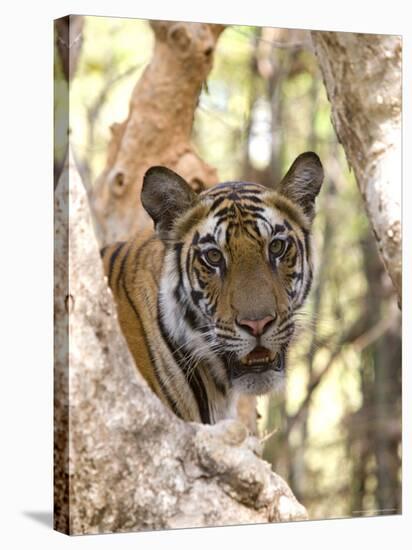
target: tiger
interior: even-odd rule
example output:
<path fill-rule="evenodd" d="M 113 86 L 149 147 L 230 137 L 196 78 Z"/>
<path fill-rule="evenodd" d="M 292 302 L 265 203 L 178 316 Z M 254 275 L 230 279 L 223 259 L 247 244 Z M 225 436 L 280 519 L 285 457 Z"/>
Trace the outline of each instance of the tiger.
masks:
<path fill-rule="evenodd" d="M 295 332 L 297 313 L 307 298 L 313 279 L 312 223 L 315 216 L 315 200 L 320 190 L 324 175 L 322 164 L 316 152 L 306 152 L 297 157 L 282 180 L 269 187 L 256 183 L 240 181 L 223 182 L 196 194 L 181 176 L 165 166 L 152 166 L 144 175 L 141 196 L 142 205 L 155 224 L 127 241 L 114 243 L 101 250 L 106 277 L 116 303 L 119 322 L 137 368 L 150 387 L 165 405 L 184 421 L 212 424 L 224 419 L 236 418 L 236 406 L 240 395 L 263 395 L 282 387 L 285 381 L 287 352 Z"/>

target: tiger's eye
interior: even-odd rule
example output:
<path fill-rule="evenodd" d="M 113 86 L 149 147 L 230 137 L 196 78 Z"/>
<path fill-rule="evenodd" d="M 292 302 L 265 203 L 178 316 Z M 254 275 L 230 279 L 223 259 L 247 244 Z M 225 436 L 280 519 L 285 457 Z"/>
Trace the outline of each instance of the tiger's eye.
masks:
<path fill-rule="evenodd" d="M 280 256 L 284 251 L 285 247 L 285 241 L 280 239 L 274 239 L 270 244 L 269 249 L 271 254 L 276 257 Z"/>
<path fill-rule="evenodd" d="M 210 248 L 212 249 L 207 250 L 205 254 L 207 261 L 212 265 L 218 265 L 221 261 L 223 257 L 221 252 L 219 250 L 215 248 Z"/>

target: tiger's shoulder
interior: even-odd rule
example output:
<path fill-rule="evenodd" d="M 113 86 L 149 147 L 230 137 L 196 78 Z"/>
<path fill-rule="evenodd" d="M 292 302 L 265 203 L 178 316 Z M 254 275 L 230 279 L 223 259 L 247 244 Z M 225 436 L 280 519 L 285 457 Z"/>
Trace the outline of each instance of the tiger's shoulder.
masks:
<path fill-rule="evenodd" d="M 126 241 L 120 241 L 104 247 L 100 251 L 106 276 L 117 306 L 117 311 L 120 325 L 136 364 L 141 373 L 155 393 L 160 394 L 158 381 L 153 371 L 154 360 L 150 345 L 151 341 L 155 340 L 155 333 L 154 328 L 157 324 L 157 305 L 159 282 L 164 260 L 164 245 L 156 236 L 154 230 L 148 230 Z"/>
<path fill-rule="evenodd" d="M 158 284 L 160 272 L 164 259 L 164 245 L 156 236 L 153 230 L 150 229 L 126 241 L 119 241 L 103 247 L 100 251 L 105 273 L 108 279 L 108 283 L 114 294 L 117 294 L 122 285 L 129 281 L 130 277 L 142 270 L 153 274 Z"/>

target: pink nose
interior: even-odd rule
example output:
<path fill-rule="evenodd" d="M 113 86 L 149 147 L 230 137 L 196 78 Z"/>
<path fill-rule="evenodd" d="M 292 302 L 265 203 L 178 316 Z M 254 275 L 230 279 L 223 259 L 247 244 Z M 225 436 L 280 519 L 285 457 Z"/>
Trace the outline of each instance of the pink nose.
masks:
<path fill-rule="evenodd" d="M 254 320 L 244 319 L 239 321 L 239 324 L 249 328 L 248 329 L 254 336 L 258 336 L 262 334 L 269 323 L 275 318 L 269 315 L 261 319 Z"/>

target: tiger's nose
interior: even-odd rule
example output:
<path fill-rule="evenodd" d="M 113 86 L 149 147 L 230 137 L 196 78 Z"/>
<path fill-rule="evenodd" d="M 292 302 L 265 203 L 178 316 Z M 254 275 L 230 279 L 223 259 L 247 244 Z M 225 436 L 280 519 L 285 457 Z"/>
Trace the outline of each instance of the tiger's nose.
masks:
<path fill-rule="evenodd" d="M 243 319 L 238 321 L 238 324 L 245 327 L 249 332 L 255 336 L 259 336 L 263 334 L 267 329 L 271 323 L 274 319 L 274 317 L 269 315 L 261 319 L 252 320 L 250 319 Z"/>

